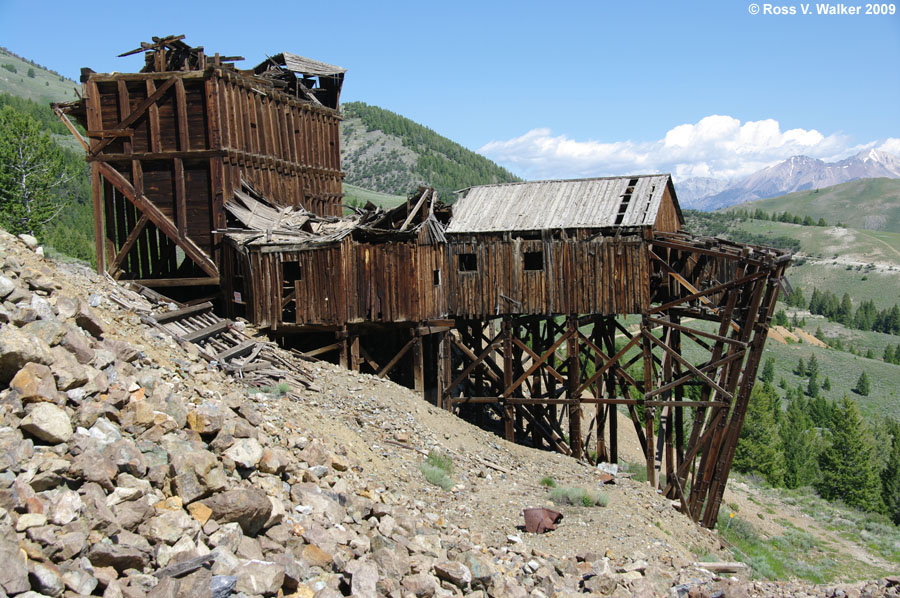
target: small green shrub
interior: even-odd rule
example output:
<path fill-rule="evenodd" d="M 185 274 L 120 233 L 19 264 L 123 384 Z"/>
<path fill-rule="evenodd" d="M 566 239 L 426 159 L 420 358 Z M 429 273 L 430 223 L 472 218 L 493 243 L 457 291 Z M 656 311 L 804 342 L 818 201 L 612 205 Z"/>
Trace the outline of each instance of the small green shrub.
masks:
<path fill-rule="evenodd" d="M 444 469 L 433 465 L 427 462 L 420 463 L 420 469 L 425 478 L 428 482 L 445 490 L 450 490 L 453 486 L 453 482 Z"/>
<path fill-rule="evenodd" d="M 453 464 L 452 457 L 448 455 L 435 450 L 430 450 L 426 460 L 427 463 L 432 466 L 442 470 L 449 475 L 453 473 Z"/>
<path fill-rule="evenodd" d="M 546 476 L 542 478 L 539 482 L 541 486 L 549 488 L 555 488 L 557 485 L 553 477 Z"/>
<path fill-rule="evenodd" d="M 551 490 L 550 496 L 551 501 L 558 505 L 578 505 L 587 507 L 594 506 L 606 507 L 609 501 L 608 495 L 577 487 L 556 487 Z"/>
<path fill-rule="evenodd" d="M 428 482 L 445 490 L 451 489 L 454 484 L 450 476 L 453 471 L 453 463 L 451 457 L 436 450 L 432 450 L 420 465 L 420 470 Z"/>
<path fill-rule="evenodd" d="M 2 68 L 12 73 L 17 73 L 17 70 L 15 66 L 7 63 L 2 65 Z"/>

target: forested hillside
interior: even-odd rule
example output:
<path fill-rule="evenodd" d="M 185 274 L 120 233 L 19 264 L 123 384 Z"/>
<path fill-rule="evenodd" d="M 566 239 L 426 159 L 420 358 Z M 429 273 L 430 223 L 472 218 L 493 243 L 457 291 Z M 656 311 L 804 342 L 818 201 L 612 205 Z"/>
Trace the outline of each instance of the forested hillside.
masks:
<path fill-rule="evenodd" d="M 435 187 L 445 203 L 456 199 L 452 192 L 472 185 L 519 181 L 518 177 L 489 160 L 438 134 L 432 130 L 390 111 L 360 102 L 350 102 L 341 106 L 345 116 L 341 131 L 342 163 L 347 183 L 389 194 L 403 195 L 423 184 Z"/>

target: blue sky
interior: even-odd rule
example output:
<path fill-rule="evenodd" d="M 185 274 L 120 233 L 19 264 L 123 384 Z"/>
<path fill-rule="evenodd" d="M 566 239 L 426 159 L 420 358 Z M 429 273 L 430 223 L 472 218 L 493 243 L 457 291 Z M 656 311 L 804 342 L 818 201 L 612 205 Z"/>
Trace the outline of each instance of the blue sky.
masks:
<path fill-rule="evenodd" d="M 349 68 L 342 101 L 360 100 L 398 112 L 498 161 L 525 177 L 580 176 L 666 170 L 681 175 L 738 176 L 799 152 L 830 160 L 873 146 L 900 154 L 900 16 L 751 15 L 748 0 L 682 1 L 669 0 L 564 2 L 282 2 L 186 2 L 158 4 L 95 1 L 84 3 L 0 0 L 0 45 L 75 79 L 83 65 L 98 71 L 134 71 L 142 65 L 141 57 L 115 58 L 153 35 L 187 34 L 186 41 L 220 53 L 244 55 L 246 68 L 277 52 L 287 50 Z M 802 11 L 800 2 L 783 1 L 778 4 Z"/>

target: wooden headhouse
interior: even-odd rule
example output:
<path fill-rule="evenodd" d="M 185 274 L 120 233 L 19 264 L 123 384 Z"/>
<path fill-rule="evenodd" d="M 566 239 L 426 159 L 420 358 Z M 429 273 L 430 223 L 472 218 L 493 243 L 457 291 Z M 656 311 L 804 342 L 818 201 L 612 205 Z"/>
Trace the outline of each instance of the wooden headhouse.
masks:
<path fill-rule="evenodd" d="M 97 73 L 83 68 L 81 101 L 54 106 L 61 116 L 72 115 L 87 132 L 87 140 L 69 126 L 84 147 L 91 165 L 98 266 L 118 279 L 133 279 L 152 287 L 219 286 L 219 240 L 213 232 L 226 225 L 224 200 L 232 197 L 243 176 L 281 206 L 300 206 L 326 217 L 342 214 L 338 102 L 345 69 L 283 52 L 248 70 L 238 70 L 230 63 L 241 58 L 205 54 L 202 47 L 189 47 L 179 35 L 155 39 L 121 56 L 143 52 L 147 61 L 140 73 Z"/>
<path fill-rule="evenodd" d="M 789 253 L 687 233 L 671 176 L 662 174 L 486 185 L 465 189 L 451 208 L 438 202 L 433 189 L 422 187 L 402 205 L 386 211 L 372 205 L 342 215 L 338 104 L 344 69 L 284 52 L 245 72 L 231 66 L 230 61 L 169 36 L 141 46 L 147 64 L 140 73 L 83 74 L 84 99 L 55 108 L 83 144 L 92 168 L 98 267 L 116 277 L 158 287 L 202 287 L 219 293 L 227 316 L 243 316 L 309 357 L 331 357 L 345 366 L 408 384 L 439 406 L 496 427 L 506 438 L 593 462 L 618 460 L 618 411 L 626 414 L 645 453 L 648 481 L 659 486 L 686 513 L 710 528 L 715 522 Z M 74 115 L 88 131 L 85 141 L 66 116 Z"/>

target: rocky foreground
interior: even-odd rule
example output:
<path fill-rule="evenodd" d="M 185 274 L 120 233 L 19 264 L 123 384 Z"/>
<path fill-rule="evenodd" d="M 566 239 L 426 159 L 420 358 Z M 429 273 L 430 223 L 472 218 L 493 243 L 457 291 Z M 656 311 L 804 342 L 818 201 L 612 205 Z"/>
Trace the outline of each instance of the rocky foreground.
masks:
<path fill-rule="evenodd" d="M 434 438 L 438 433 L 420 428 L 411 413 L 392 412 L 328 389 L 330 365 L 311 366 L 323 389 L 298 401 L 245 388 L 157 329 L 147 326 L 110 296 L 128 291 L 80 267 L 57 265 L 29 246 L 0 230 L 0 581 L 0 597 L 80 596 L 131 597 L 272 596 L 390 598 L 552 598 L 580 594 L 623 596 L 899 596 L 894 580 L 823 587 L 719 577 L 687 560 L 675 547 L 642 531 L 650 520 L 683 527 L 682 517 L 644 485 L 622 479 L 612 500 L 637 505 L 634 512 L 593 509 L 621 529 L 640 528 L 608 538 L 613 550 L 596 550 L 595 534 L 578 513 L 566 516 L 584 526 L 584 543 L 562 529 L 537 538 L 515 528 L 519 509 L 511 507 L 509 525 L 475 518 L 485 496 L 532 480 L 538 471 L 514 472 L 515 449 L 498 446 L 486 457 L 463 450 L 471 438 L 444 438 L 466 473 L 450 493 L 425 485 L 413 467 L 422 456 L 409 443 L 408 434 Z M 389 437 L 377 447 L 361 447 L 314 421 L 334 422 L 343 416 L 359 429 L 358 445 L 369 428 Z M 592 471 L 538 456 L 534 461 L 589 481 Z M 390 384 L 347 372 L 353 391 Z M 714 534 L 689 527 L 690 542 L 715 544 Z M 513 505 L 536 496 L 523 492 Z"/>

